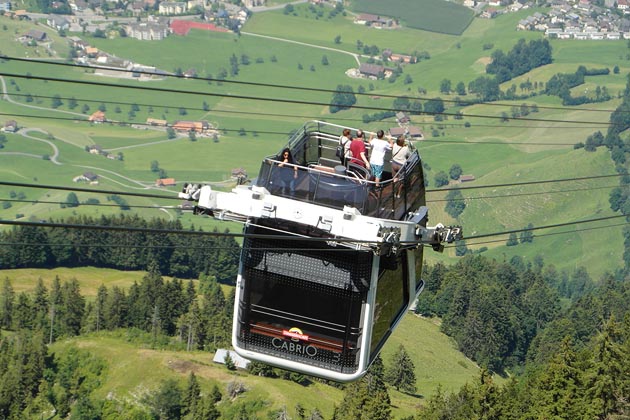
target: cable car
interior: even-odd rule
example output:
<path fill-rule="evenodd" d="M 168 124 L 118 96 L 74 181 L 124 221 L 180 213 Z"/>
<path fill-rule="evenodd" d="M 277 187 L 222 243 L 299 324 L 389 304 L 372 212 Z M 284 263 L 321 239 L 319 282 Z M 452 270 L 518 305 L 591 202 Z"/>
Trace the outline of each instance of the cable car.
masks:
<path fill-rule="evenodd" d="M 461 227 L 427 226 L 428 217 L 421 157 L 411 144 L 411 155 L 394 178 L 387 162 L 379 185 L 370 180 L 368 171 L 350 164 L 344 167 L 334 153 L 343 127 L 320 121 L 309 121 L 293 134 L 287 145 L 296 164 L 284 164 L 275 156 L 264 157 L 258 176 L 251 186 L 239 185 L 230 192 L 216 192 L 209 186 L 187 184 L 179 197 L 196 202 L 194 212 L 224 220 L 243 221 L 245 234 L 236 284 L 232 338 L 234 350 L 244 358 L 339 382 L 358 380 L 366 371 L 425 285 L 420 276 L 423 258 L 423 245 L 428 244 L 440 252 L 444 244 L 461 238 Z"/>

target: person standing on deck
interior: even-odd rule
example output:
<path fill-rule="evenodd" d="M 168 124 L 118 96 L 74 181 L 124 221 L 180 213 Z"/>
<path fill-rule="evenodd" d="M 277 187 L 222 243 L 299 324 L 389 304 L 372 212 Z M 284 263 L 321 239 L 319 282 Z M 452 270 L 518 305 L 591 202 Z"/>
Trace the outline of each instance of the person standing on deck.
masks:
<path fill-rule="evenodd" d="M 393 145 L 393 140 L 390 136 L 389 142 L 384 139 L 384 131 L 379 129 L 374 139 L 374 134 L 371 134 L 369 142 L 371 146 L 371 153 L 369 161 L 372 170 L 372 174 L 374 177 L 377 188 L 382 177 L 384 165 L 384 158 L 387 151 L 392 149 Z"/>

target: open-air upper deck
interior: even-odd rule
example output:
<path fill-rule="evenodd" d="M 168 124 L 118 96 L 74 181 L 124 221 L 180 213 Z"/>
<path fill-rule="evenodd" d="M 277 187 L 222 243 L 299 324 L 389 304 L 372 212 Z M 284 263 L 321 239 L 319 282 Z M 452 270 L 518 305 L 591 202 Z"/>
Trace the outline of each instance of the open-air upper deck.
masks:
<path fill-rule="evenodd" d="M 367 169 L 351 164 L 342 165 L 341 161 L 335 155 L 340 135 L 344 127 L 319 121 L 312 121 L 307 123 L 290 138 L 287 146 L 291 151 L 296 165 L 285 164 L 281 166 L 277 156 L 270 156 L 264 159 L 256 182 L 257 186 L 266 188 L 271 194 L 338 209 L 348 206 L 355 207 L 363 215 L 381 218 L 401 220 L 410 212 L 417 211 L 420 206 L 424 206 L 424 181 L 420 157 L 416 149 L 410 143 L 411 155 L 397 174 L 392 174 L 391 163 L 391 151 L 386 154 L 383 176 L 378 185 L 372 180 L 371 175 Z"/>

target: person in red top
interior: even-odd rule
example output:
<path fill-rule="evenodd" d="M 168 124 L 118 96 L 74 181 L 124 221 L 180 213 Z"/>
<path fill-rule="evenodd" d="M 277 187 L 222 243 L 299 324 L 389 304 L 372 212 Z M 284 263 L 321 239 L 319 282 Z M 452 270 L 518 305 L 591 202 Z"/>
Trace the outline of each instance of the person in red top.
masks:
<path fill-rule="evenodd" d="M 350 145 L 349 149 L 352 157 L 351 160 L 352 163 L 368 168 L 371 166 L 367 157 L 367 152 L 364 141 L 363 136 L 363 132 L 359 130 L 357 133 L 357 137 L 353 139 Z"/>

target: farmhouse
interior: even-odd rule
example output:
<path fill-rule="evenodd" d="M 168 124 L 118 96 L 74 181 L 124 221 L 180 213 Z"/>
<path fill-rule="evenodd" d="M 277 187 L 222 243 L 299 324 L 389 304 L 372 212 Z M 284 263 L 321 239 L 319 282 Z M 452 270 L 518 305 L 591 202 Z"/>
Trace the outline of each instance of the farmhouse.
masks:
<path fill-rule="evenodd" d="M 99 110 L 95 112 L 87 119 L 91 122 L 98 123 L 102 123 L 106 121 L 106 117 L 104 112 Z"/>
<path fill-rule="evenodd" d="M 102 154 L 103 152 L 103 150 L 101 146 L 99 145 L 89 145 L 91 146 L 86 146 L 86 150 L 91 154 Z"/>
<path fill-rule="evenodd" d="M 356 24 L 372 26 L 373 27 L 389 27 L 393 25 L 393 20 L 380 17 L 380 16 L 372 14 L 362 13 L 357 16 L 354 21 Z"/>
<path fill-rule="evenodd" d="M 236 168 L 231 170 L 231 177 L 232 179 L 247 178 L 247 172 L 244 168 L 240 167 L 241 168 Z"/>
<path fill-rule="evenodd" d="M 47 36 L 46 32 L 40 30 L 32 29 L 31 28 L 24 36 L 25 38 L 33 40 L 37 42 L 42 42 L 47 40 Z"/>
<path fill-rule="evenodd" d="M 210 124 L 206 121 L 176 121 L 172 128 L 178 131 L 190 132 L 191 131 L 200 132 L 198 133 L 204 132 L 210 128 Z"/>
<path fill-rule="evenodd" d="M 95 183 L 98 179 L 98 175 L 92 172 L 86 172 L 81 175 L 77 176 L 73 178 L 73 182 L 86 182 Z"/>
<path fill-rule="evenodd" d="M 164 127 L 167 125 L 167 121 L 165 120 L 151 118 L 147 118 L 146 123 L 148 125 L 153 126 L 157 126 Z"/>
<path fill-rule="evenodd" d="M 415 56 L 402 54 L 391 53 L 389 57 L 390 61 L 399 63 L 414 64 L 418 61 L 417 60 Z"/>
<path fill-rule="evenodd" d="M 174 178 L 163 178 L 161 179 L 157 179 L 155 185 L 159 187 L 166 186 L 175 186 L 176 184 L 176 182 Z"/>
<path fill-rule="evenodd" d="M 401 124 L 405 124 L 409 122 L 410 120 L 409 116 L 404 112 L 400 111 L 399 110 L 396 114 L 396 118 L 398 123 Z"/>
<path fill-rule="evenodd" d="M 8 120 L 2 129 L 2 131 L 10 133 L 14 133 L 18 131 L 18 126 L 16 121 L 14 120 Z"/>
<path fill-rule="evenodd" d="M 466 182 L 470 182 L 475 180 L 475 176 L 470 174 L 466 175 L 461 175 L 459 179 L 461 183 Z"/>
<path fill-rule="evenodd" d="M 424 136 L 422 132 L 418 127 L 414 126 L 407 127 L 393 127 L 389 129 L 389 134 L 395 138 L 401 135 L 405 135 L 410 138 L 418 140 L 423 140 Z"/>
<path fill-rule="evenodd" d="M 359 68 L 359 73 L 364 76 L 375 79 L 379 78 L 383 78 L 385 75 L 385 71 L 386 71 L 385 67 L 381 65 L 362 63 Z"/>
<path fill-rule="evenodd" d="M 7 12 L 11 10 L 11 2 L 7 1 L 0 1 L 0 11 L 2 11 Z"/>

